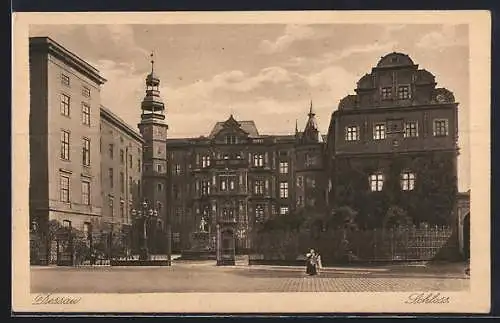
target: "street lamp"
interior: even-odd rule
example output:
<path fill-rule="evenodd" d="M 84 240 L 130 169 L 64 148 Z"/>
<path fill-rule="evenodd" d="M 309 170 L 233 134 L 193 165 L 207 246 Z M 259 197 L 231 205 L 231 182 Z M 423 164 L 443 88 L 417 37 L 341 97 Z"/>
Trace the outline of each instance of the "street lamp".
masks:
<path fill-rule="evenodd" d="M 142 206 L 142 210 L 138 210 L 132 209 L 131 212 L 132 216 L 137 219 L 142 219 L 143 221 L 143 229 L 144 247 L 143 245 L 144 254 L 142 255 L 145 259 L 145 260 L 149 259 L 148 238 L 147 226 L 151 218 L 157 219 L 158 213 L 156 209 L 148 208 L 148 204 L 145 200 L 141 205 Z"/>

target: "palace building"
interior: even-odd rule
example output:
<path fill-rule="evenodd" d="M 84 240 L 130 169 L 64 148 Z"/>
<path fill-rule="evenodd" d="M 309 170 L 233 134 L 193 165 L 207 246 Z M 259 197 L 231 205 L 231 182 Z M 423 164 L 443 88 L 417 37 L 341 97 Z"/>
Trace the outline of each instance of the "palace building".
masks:
<path fill-rule="evenodd" d="M 358 211 L 358 219 L 364 227 L 379 227 L 383 225 L 389 207 L 397 207 L 413 219 L 414 224 L 425 223 L 442 225 L 454 223 L 455 200 L 457 195 L 458 117 L 458 105 L 451 91 L 436 86 L 435 76 L 427 70 L 419 68 L 407 54 L 391 53 L 381 58 L 370 74 L 366 74 L 357 83 L 356 94 L 347 96 L 340 101 L 338 108 L 332 115 L 327 140 L 328 175 L 330 179 L 329 199 L 332 208 L 347 205 Z"/>
<path fill-rule="evenodd" d="M 323 158 L 324 142 L 317 126 L 311 103 L 310 111 L 304 131 L 288 135 L 270 135 L 260 134 L 254 121 L 236 120 L 232 114 L 226 121 L 216 122 L 208 137 L 167 139 L 167 149 L 169 156 L 169 164 L 170 210 L 172 218 L 173 246 L 174 250 L 182 250 L 188 248 L 191 242 L 190 235 L 199 230 L 209 231 L 213 247 L 215 243 L 217 227 L 227 223 L 234 223 L 236 250 L 247 250 L 251 248 L 251 233 L 256 224 L 264 221 L 271 216 L 284 216 L 300 207 L 307 205 L 320 208 L 325 202 L 323 175 Z M 199 223 L 207 223 L 207 228 L 200 228 Z"/>
<path fill-rule="evenodd" d="M 190 138 L 169 138 L 166 108 L 159 91 L 160 79 L 151 60 L 151 72 L 145 77 L 145 97 L 138 105 L 138 131 L 101 105 L 100 92 L 106 81 L 95 68 L 48 37 L 30 37 L 30 186 L 29 190 L 31 263 L 59 263 L 70 251 L 64 237 L 58 237 L 58 228 L 70 227 L 92 243 L 107 245 L 111 256 L 111 246 L 117 241 L 126 246 L 127 252 L 138 253 L 143 247 L 153 253 L 180 252 L 192 247 L 194 233 L 208 233 L 209 243 L 214 248 L 218 236 L 224 228 L 232 228 L 236 251 L 251 251 L 256 227 L 271 217 L 284 216 L 303 208 L 311 212 L 330 212 L 341 206 L 349 206 L 357 212 L 359 225 L 368 228 L 378 228 L 386 223 L 388 209 L 397 207 L 416 223 L 451 224 L 456 213 L 458 136 L 457 103 L 451 91 L 438 87 L 433 74 L 419 67 L 405 54 L 391 53 L 381 58 L 376 67 L 358 81 L 354 94 L 343 98 L 332 115 L 327 136 L 320 133 L 311 101 L 304 128 L 285 135 L 262 134 L 253 120 L 240 120 L 231 114 L 227 119 L 215 123 L 210 133 Z"/>

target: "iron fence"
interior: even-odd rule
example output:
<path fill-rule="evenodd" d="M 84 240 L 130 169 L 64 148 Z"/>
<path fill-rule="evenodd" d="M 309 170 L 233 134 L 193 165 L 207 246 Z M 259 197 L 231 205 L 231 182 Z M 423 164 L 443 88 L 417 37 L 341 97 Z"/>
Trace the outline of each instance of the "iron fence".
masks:
<path fill-rule="evenodd" d="M 435 226 L 426 228 L 408 227 L 402 227 L 391 229 L 365 230 L 332 230 L 317 232 L 310 231 L 292 232 L 274 231 L 254 235 L 254 259 L 279 260 L 298 260 L 311 248 L 318 250 L 321 254 L 324 262 L 365 261 L 369 262 L 382 261 L 426 261 L 434 259 L 441 254 L 449 254 L 454 252 L 457 246 L 452 236 L 453 232 L 452 227 L 442 227 Z"/>

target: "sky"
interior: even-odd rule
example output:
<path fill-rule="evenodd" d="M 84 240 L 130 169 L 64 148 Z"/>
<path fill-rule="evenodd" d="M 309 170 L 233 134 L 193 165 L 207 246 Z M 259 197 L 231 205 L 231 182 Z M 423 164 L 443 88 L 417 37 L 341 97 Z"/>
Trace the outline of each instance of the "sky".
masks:
<path fill-rule="evenodd" d="M 311 99 L 321 132 L 326 134 L 332 113 L 344 96 L 354 93 L 357 81 L 374 67 L 383 55 L 395 51 L 408 54 L 416 64 L 434 74 L 439 87 L 444 87 L 452 91 L 459 104 L 459 144 L 461 148 L 459 159 L 459 190 L 466 190 L 470 187 L 469 110 L 469 41 L 467 25 L 393 24 L 261 24 L 231 25 L 227 24 L 131 25 L 31 25 L 30 36 L 48 36 L 98 69 L 103 77 L 107 79 L 101 90 L 101 102 L 133 127 L 140 121 L 140 105 L 145 93 L 145 77 L 151 71 L 150 53 L 155 52 L 155 72 L 161 79 L 161 95 L 165 103 L 170 138 L 207 136 L 215 122 L 226 120 L 232 113 L 237 120 L 254 120 L 261 134 L 285 134 L 294 132 L 296 119 L 300 129 L 304 127 Z"/>

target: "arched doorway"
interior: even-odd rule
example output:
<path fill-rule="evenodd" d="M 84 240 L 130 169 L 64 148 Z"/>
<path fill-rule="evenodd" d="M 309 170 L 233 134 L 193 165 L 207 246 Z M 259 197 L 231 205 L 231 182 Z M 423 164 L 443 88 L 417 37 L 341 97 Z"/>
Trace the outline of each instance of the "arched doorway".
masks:
<path fill-rule="evenodd" d="M 233 226 L 223 225 L 217 225 L 218 232 L 217 247 L 217 266 L 231 265 L 235 265 L 235 234 Z"/>
<path fill-rule="evenodd" d="M 470 257 L 470 212 L 465 215 L 463 222 L 463 254 L 465 259 L 468 260 Z"/>

